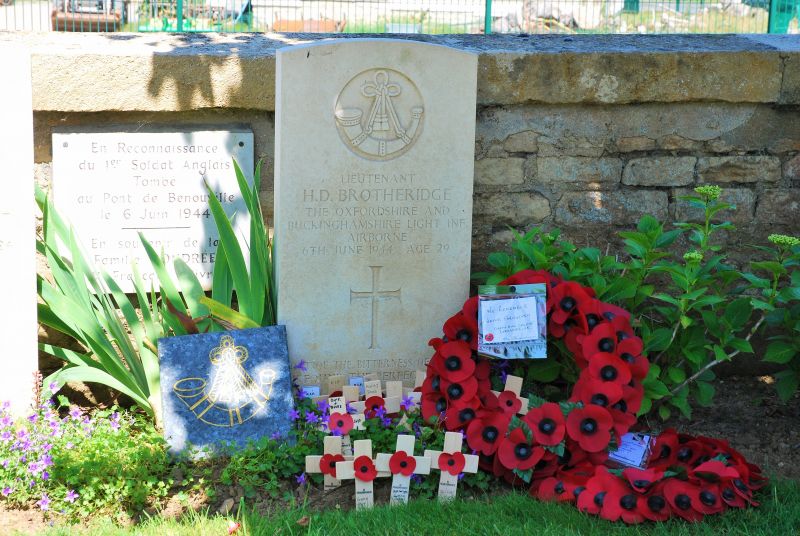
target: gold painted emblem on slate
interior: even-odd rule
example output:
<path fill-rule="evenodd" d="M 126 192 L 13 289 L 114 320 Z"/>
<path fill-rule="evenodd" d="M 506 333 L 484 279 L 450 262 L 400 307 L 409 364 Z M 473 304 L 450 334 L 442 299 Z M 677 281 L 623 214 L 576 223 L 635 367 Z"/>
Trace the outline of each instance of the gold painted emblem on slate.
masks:
<path fill-rule="evenodd" d="M 424 107 L 422 97 L 414 83 L 406 76 L 398 71 L 387 68 L 368 69 L 349 81 L 340 92 L 335 105 L 336 124 L 343 141 L 355 154 L 371 160 L 385 161 L 393 159 L 403 154 L 411 148 L 419 137 L 422 130 Z"/>
<path fill-rule="evenodd" d="M 246 371 L 242 364 L 248 359 L 248 349 L 243 346 L 236 346 L 233 338 L 226 335 L 220 339 L 220 345 L 211 350 L 209 358 L 213 366 L 209 380 L 194 377 L 178 380 L 173 387 L 174 392 L 199 420 L 213 426 L 232 427 L 247 421 L 264 410 L 271 395 L 276 373 L 271 369 L 266 369 L 259 372 L 257 381 Z"/>

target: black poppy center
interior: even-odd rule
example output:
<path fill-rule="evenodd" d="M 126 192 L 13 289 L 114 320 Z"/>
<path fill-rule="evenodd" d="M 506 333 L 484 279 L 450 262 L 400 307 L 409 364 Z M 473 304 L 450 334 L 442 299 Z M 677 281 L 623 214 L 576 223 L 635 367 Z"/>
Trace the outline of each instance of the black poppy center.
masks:
<path fill-rule="evenodd" d="M 688 510 L 691 506 L 691 499 L 688 495 L 684 494 L 678 494 L 675 498 L 675 505 L 682 510 Z"/>
<path fill-rule="evenodd" d="M 627 412 L 627 404 L 624 400 L 620 400 L 620 401 L 616 403 L 611 407 L 625 413 Z"/>
<path fill-rule="evenodd" d="M 741 479 L 734 479 L 733 482 L 734 486 L 739 490 L 745 493 L 749 491 L 747 487 Z"/>
<path fill-rule="evenodd" d="M 608 400 L 607 396 L 601 393 L 597 393 L 592 396 L 591 400 L 591 404 L 592 404 L 604 407 L 608 405 Z"/>
<path fill-rule="evenodd" d="M 555 431 L 556 425 L 555 421 L 549 418 L 545 418 L 540 421 L 538 427 L 539 431 L 546 435 L 551 435 Z"/>
<path fill-rule="evenodd" d="M 699 496 L 700 500 L 704 505 L 709 506 L 714 506 L 717 501 L 717 497 L 713 492 L 706 490 L 702 490 Z"/>
<path fill-rule="evenodd" d="M 336 426 L 340 428 L 344 426 L 344 422 L 343 420 L 339 420 L 336 422 Z"/>
<path fill-rule="evenodd" d="M 360 467 L 360 472 L 364 473 L 368 472 L 368 467 L 365 465 L 364 465 Z"/>
<path fill-rule="evenodd" d="M 505 401 L 507 407 L 512 407 L 514 404 L 514 400 L 510 398 Z"/>
<path fill-rule="evenodd" d="M 722 491 L 722 496 L 724 499 L 729 501 L 734 499 L 735 495 L 734 491 L 730 488 L 727 488 Z"/>
<path fill-rule="evenodd" d="M 456 333 L 456 337 L 457 339 L 462 341 L 469 342 L 471 339 L 471 334 L 469 330 L 465 329 L 461 329 Z"/>
<path fill-rule="evenodd" d="M 581 486 L 579 486 L 573 490 L 573 495 L 577 498 L 585 489 L 585 487 Z"/>
<path fill-rule="evenodd" d="M 636 497 L 632 494 L 627 494 L 620 498 L 620 502 L 619 503 L 622 508 L 626 510 L 631 510 L 635 508 L 637 503 Z"/>
<path fill-rule="evenodd" d="M 677 459 L 682 462 L 688 462 L 692 458 L 693 452 L 691 448 L 685 447 L 679 450 L 677 454 Z"/>
<path fill-rule="evenodd" d="M 461 359 L 456 356 L 449 356 L 445 361 L 445 367 L 450 371 L 458 371 L 461 367 Z"/>
<path fill-rule="evenodd" d="M 460 422 L 464 423 L 472 420 L 475 416 L 475 411 L 471 408 L 465 408 L 459 412 L 459 418 Z"/>
<path fill-rule="evenodd" d="M 618 371 L 613 365 L 607 365 L 602 368 L 600 372 L 601 378 L 605 381 L 612 381 L 616 379 L 618 375 Z"/>
<path fill-rule="evenodd" d="M 408 465 L 407 461 L 403 460 L 405 461 L 401 461 L 399 464 L 401 468 L 406 468 Z"/>
<path fill-rule="evenodd" d="M 564 488 L 563 484 L 560 480 L 555 486 L 554 488 L 554 492 L 557 494 L 560 494 L 564 492 L 565 491 Z"/>
<path fill-rule="evenodd" d="M 564 323 L 564 326 L 565 332 L 569 331 L 573 327 L 577 326 L 577 322 L 574 319 L 570 318 Z"/>
<path fill-rule="evenodd" d="M 431 383 L 431 386 L 434 390 L 438 391 L 440 387 L 440 378 L 437 374 L 437 376 L 433 376 Z"/>
<path fill-rule="evenodd" d="M 517 459 L 524 460 L 528 459 L 532 454 L 532 450 L 530 446 L 524 443 L 520 443 L 515 446 L 514 452 Z"/>
<path fill-rule="evenodd" d="M 606 491 L 602 491 L 598 493 L 597 493 L 594 498 L 594 502 L 596 506 L 601 507 L 603 506 L 604 499 L 607 492 Z"/>
<path fill-rule="evenodd" d="M 566 296 L 560 301 L 560 305 L 561 309 L 567 312 L 571 311 L 575 307 L 576 303 L 575 299 L 569 296 Z"/>
<path fill-rule="evenodd" d="M 564 453 L 564 454 L 558 457 L 558 463 L 561 465 L 567 465 L 571 459 L 572 455 L 570 450 L 566 449 L 565 448 Z"/>
<path fill-rule="evenodd" d="M 602 352 L 609 352 L 613 351 L 614 347 L 614 343 L 612 339 L 608 338 L 604 338 L 599 341 L 598 345 L 598 349 Z"/>
<path fill-rule="evenodd" d="M 587 324 L 590 330 L 594 328 L 600 321 L 600 319 L 597 315 L 593 314 L 589 314 L 586 316 Z"/>
<path fill-rule="evenodd" d="M 459 384 L 451 384 L 447 390 L 448 396 L 452 399 L 456 399 L 460 398 L 463 394 L 464 390 Z"/>
<path fill-rule="evenodd" d="M 331 469 L 335 469 L 336 462 L 337 461 L 333 460 L 329 462 L 329 468 Z"/>
<path fill-rule="evenodd" d="M 580 429 L 583 434 L 589 435 L 594 434 L 597 430 L 597 424 L 596 419 L 588 418 L 581 421 L 580 425 Z"/>
<path fill-rule="evenodd" d="M 451 458 L 447 461 L 447 465 L 451 467 L 455 465 L 455 460 Z"/>
<path fill-rule="evenodd" d="M 633 355 L 629 353 L 625 352 L 620 355 L 621 359 L 627 363 L 631 364 L 634 363 L 635 359 Z"/>
<path fill-rule="evenodd" d="M 666 505 L 666 501 L 663 497 L 656 495 L 652 495 L 647 500 L 647 504 L 650 509 L 655 512 L 659 512 L 659 511 L 663 510 Z"/>
<path fill-rule="evenodd" d="M 633 481 L 633 485 L 635 488 L 644 489 L 648 488 L 651 484 L 651 482 L 647 480 L 641 479 Z"/>
<path fill-rule="evenodd" d="M 672 448 L 667 445 L 663 445 L 661 448 L 660 455 L 659 453 L 659 458 L 662 459 L 668 458 L 671 454 L 671 449 Z"/>
<path fill-rule="evenodd" d="M 440 398 L 436 403 L 436 409 L 437 413 L 440 413 L 447 410 L 447 402 L 444 398 Z"/>
<path fill-rule="evenodd" d="M 482 433 L 482 438 L 486 441 L 490 443 L 494 442 L 498 438 L 499 432 L 497 428 L 493 426 L 487 426 Z"/>
<path fill-rule="evenodd" d="M 629 334 L 627 332 L 623 331 L 617 331 L 617 333 L 616 334 L 619 341 L 622 341 L 628 338 L 629 338 Z"/>
<path fill-rule="evenodd" d="M 615 314 L 611 312 L 608 311 L 603 313 L 604 318 L 605 318 L 610 321 L 614 319 L 615 318 Z"/>

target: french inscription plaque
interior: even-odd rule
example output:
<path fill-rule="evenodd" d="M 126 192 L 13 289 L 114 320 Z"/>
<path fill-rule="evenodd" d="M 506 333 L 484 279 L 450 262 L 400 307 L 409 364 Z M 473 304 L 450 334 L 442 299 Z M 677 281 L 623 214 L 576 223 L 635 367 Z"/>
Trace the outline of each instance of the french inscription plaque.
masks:
<path fill-rule="evenodd" d="M 132 292 L 132 262 L 136 262 L 146 286 L 157 282 L 138 235 L 142 233 L 158 252 L 163 251 L 171 271 L 174 258 L 181 258 L 193 270 L 206 290 L 210 289 L 219 237 L 209 207 L 209 195 L 215 195 L 229 216 L 235 214 L 234 227 L 237 236 L 248 236 L 249 222 L 248 215 L 237 184 L 233 162 L 234 157 L 252 185 L 253 155 L 253 134 L 247 129 L 158 131 L 148 132 L 120 129 L 116 131 L 58 131 L 53 134 L 53 194 L 56 207 L 74 227 L 95 266 L 108 272 L 125 292 Z M 212 194 L 205 187 L 206 182 L 211 186 Z"/>
<path fill-rule="evenodd" d="M 441 335 L 441 324 L 464 303 L 469 286 L 477 56 L 441 46 L 408 41 L 356 39 L 280 49 L 277 54 L 275 200 L 276 269 L 279 323 L 286 324 L 291 360 L 307 362 L 307 371 L 296 370 L 301 384 L 323 384 L 329 375 L 375 373 L 382 380 L 403 380 L 409 387 L 431 354 L 428 339 Z"/>

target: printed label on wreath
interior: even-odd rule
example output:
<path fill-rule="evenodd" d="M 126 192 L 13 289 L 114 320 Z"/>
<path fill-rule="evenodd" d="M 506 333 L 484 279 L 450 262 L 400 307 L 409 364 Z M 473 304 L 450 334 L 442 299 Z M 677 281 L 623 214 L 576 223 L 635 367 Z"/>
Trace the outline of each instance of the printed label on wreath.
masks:
<path fill-rule="evenodd" d="M 609 453 L 609 462 L 613 462 L 617 464 L 629 467 L 644 468 L 647 462 L 649 456 L 651 445 L 651 436 L 647 434 L 637 433 L 626 433 L 621 438 L 619 447 L 616 450 Z"/>
<path fill-rule="evenodd" d="M 495 286 L 480 286 L 479 291 L 479 329 L 478 352 L 487 356 L 507 359 L 524 358 L 546 358 L 546 285 L 537 284 L 529 285 Z"/>

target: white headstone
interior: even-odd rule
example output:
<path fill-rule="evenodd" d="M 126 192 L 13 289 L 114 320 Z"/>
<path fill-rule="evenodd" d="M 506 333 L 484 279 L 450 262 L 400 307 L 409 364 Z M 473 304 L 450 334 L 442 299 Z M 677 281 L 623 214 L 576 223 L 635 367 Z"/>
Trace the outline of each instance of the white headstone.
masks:
<path fill-rule="evenodd" d="M 53 134 L 53 197 L 56 208 L 73 226 L 94 265 L 108 272 L 126 292 L 133 292 L 131 262 L 136 260 L 148 289 L 154 274 L 138 235 L 140 231 L 159 253 L 163 248 L 170 270 L 175 256 L 183 259 L 196 274 L 205 290 L 211 289 L 213 266 L 219 237 L 211 214 L 204 179 L 210 185 L 228 215 L 236 214 L 234 229 L 238 236 L 249 237 L 249 218 L 237 183 L 232 158 L 236 159 L 251 184 L 253 168 L 253 133 L 247 129 L 143 131 L 113 127 L 116 131 L 58 131 Z"/>
<path fill-rule="evenodd" d="M 414 384 L 415 373 L 431 355 L 428 339 L 441 334 L 442 323 L 463 305 L 469 288 L 477 55 L 417 41 L 353 39 L 280 49 L 277 55 L 275 196 L 276 268 L 279 322 L 287 325 L 291 359 L 308 363 L 308 372 L 299 378 L 302 383 L 320 383 L 327 375 L 377 373 L 380 380 L 402 380 L 409 386 Z"/>
<path fill-rule="evenodd" d="M 0 197 L 0 289 L 0 337 L 3 341 L 3 369 L 0 375 L 0 401 L 11 401 L 13 414 L 22 414 L 29 408 L 33 399 L 34 373 L 38 368 L 37 334 L 34 195 L 33 170 L 33 127 L 30 52 L 26 49 L 6 46 L 0 57 L 0 70 L 3 74 L 3 97 L 0 101 L 0 142 L 3 170 L 3 193 Z"/>

